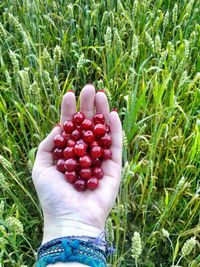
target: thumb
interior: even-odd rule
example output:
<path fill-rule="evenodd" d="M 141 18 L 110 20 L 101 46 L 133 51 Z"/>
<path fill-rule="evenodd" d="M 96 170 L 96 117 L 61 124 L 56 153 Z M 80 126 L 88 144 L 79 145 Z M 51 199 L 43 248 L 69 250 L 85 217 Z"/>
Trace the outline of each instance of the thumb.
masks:
<path fill-rule="evenodd" d="M 53 161 L 52 152 L 54 148 L 54 137 L 62 132 L 62 128 L 59 126 L 55 126 L 57 127 L 54 127 L 50 134 L 41 142 L 38 148 L 37 154 L 36 156 L 35 165 L 37 165 L 39 167 L 49 167 L 53 166 Z"/>

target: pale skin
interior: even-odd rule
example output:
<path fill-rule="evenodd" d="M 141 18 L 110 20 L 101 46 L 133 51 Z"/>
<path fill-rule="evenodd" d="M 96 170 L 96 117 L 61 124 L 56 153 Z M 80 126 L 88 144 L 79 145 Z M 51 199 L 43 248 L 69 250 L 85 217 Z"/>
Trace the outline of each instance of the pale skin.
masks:
<path fill-rule="evenodd" d="M 110 126 L 111 130 L 112 146 L 111 145 L 112 159 L 102 162 L 102 168 L 105 175 L 99 184 L 99 188 L 94 191 L 77 192 L 72 185 L 66 182 L 63 174 L 59 172 L 53 164 L 52 151 L 54 147 L 53 140 L 55 136 L 61 132 L 64 121 L 71 120 L 73 115 L 76 111 L 76 99 L 73 92 L 69 92 L 64 95 L 61 106 L 60 126 L 54 127 L 50 134 L 40 143 L 36 157 L 32 173 L 33 182 L 37 192 L 43 212 L 44 220 L 44 230 L 42 244 L 59 237 L 70 235 L 84 235 L 96 237 L 104 230 L 106 220 L 113 206 L 117 196 L 120 183 L 121 171 L 122 139 L 122 128 L 118 113 L 114 111 L 110 112 L 108 101 L 106 95 L 102 92 L 95 93 L 95 89 L 93 85 L 86 85 L 82 90 L 80 96 L 80 111 L 84 113 L 87 118 L 92 118 L 95 111 L 103 114 Z M 79 263 L 57 263 L 49 266 L 87 266 Z"/>

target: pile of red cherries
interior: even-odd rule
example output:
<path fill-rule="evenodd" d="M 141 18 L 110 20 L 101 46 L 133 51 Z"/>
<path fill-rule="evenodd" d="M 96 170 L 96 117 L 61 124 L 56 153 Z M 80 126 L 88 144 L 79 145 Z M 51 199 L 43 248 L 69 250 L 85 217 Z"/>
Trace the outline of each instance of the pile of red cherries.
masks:
<path fill-rule="evenodd" d="M 110 134 L 110 129 L 109 125 L 105 123 L 105 118 L 103 114 L 97 113 L 94 115 L 92 120 L 86 118 L 82 112 L 78 112 L 73 115 L 72 121 L 65 121 L 63 125 L 63 132 L 55 137 L 54 142 L 55 147 L 53 153 L 53 157 L 57 170 L 63 173 L 67 182 L 71 183 L 77 191 L 85 191 L 86 189 L 95 190 L 99 184 L 99 179 L 102 179 L 104 174 L 101 165 L 104 160 L 111 159 L 112 155 L 110 148 L 112 142 Z"/>

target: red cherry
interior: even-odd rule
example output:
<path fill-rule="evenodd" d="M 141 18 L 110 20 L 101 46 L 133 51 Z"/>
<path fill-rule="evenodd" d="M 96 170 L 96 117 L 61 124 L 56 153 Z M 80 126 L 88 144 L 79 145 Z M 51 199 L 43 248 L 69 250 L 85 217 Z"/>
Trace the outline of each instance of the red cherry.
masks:
<path fill-rule="evenodd" d="M 74 156 L 74 147 L 66 147 L 63 152 L 63 154 L 66 159 L 73 158 Z"/>
<path fill-rule="evenodd" d="M 90 130 L 89 130 L 85 132 L 83 136 L 83 140 L 86 142 L 93 142 L 95 137 L 94 136 L 93 132 Z"/>
<path fill-rule="evenodd" d="M 98 123 L 104 124 L 105 120 L 105 118 L 103 114 L 99 113 L 98 113 L 93 116 L 93 120 L 94 124 L 100 124 Z"/>
<path fill-rule="evenodd" d="M 76 144 L 74 148 L 74 152 L 76 155 L 80 157 L 81 156 L 85 155 L 86 151 L 86 146 L 87 145 L 83 144 L 79 143 L 81 144 Z"/>
<path fill-rule="evenodd" d="M 74 125 L 72 121 L 65 121 L 63 125 L 63 128 L 66 133 L 71 133 L 74 129 Z"/>
<path fill-rule="evenodd" d="M 99 158 L 93 158 L 92 163 L 93 166 L 100 166 L 102 162 L 101 161 Z"/>
<path fill-rule="evenodd" d="M 78 112 L 74 114 L 73 117 L 73 123 L 77 125 L 81 125 L 84 119 L 85 119 L 85 115 L 81 112 Z"/>
<path fill-rule="evenodd" d="M 86 189 L 86 184 L 85 180 L 81 179 L 77 179 L 79 180 L 76 180 L 74 184 L 74 188 L 78 191 L 85 191 Z"/>
<path fill-rule="evenodd" d="M 69 160 L 68 158 L 65 162 L 65 169 L 68 171 L 74 171 L 76 169 L 77 163 L 75 159 L 71 158 Z"/>
<path fill-rule="evenodd" d="M 62 158 L 63 158 L 63 150 L 60 148 L 55 148 L 53 152 L 53 158 L 54 160 L 58 160 Z"/>
<path fill-rule="evenodd" d="M 94 176 L 91 177 L 91 178 L 87 180 L 87 188 L 93 190 L 97 188 L 99 184 L 99 183 L 98 179 Z"/>
<path fill-rule="evenodd" d="M 89 144 L 91 148 L 92 147 L 99 146 L 98 142 L 96 141 L 94 141 Z"/>
<path fill-rule="evenodd" d="M 71 137 L 74 141 L 78 141 L 76 140 L 80 139 L 81 135 L 80 131 L 76 129 L 71 133 Z"/>
<path fill-rule="evenodd" d="M 57 162 L 56 166 L 57 170 L 63 173 L 65 172 L 65 160 L 63 159 L 59 159 Z"/>
<path fill-rule="evenodd" d="M 106 134 L 100 138 L 99 139 L 99 144 L 104 148 L 109 148 L 111 146 L 112 142 L 110 135 L 109 136 L 106 132 Z"/>
<path fill-rule="evenodd" d="M 77 177 L 77 175 L 75 171 L 70 171 L 72 172 L 66 171 L 65 174 L 65 179 L 70 183 L 74 183 L 76 181 Z"/>
<path fill-rule="evenodd" d="M 89 167 L 92 163 L 92 160 L 90 156 L 89 155 L 85 155 L 79 158 L 79 163 L 80 167 L 85 168 Z"/>
<path fill-rule="evenodd" d="M 105 125 L 106 133 L 110 134 L 111 130 L 110 131 L 110 126 L 107 124 Z"/>
<path fill-rule="evenodd" d="M 92 169 L 92 173 L 96 178 L 101 179 L 102 179 L 102 178 L 104 174 L 101 168 L 99 167 L 95 167 Z"/>
<path fill-rule="evenodd" d="M 76 144 L 84 144 L 86 147 L 87 149 L 88 145 L 87 143 L 82 140 L 84 139 L 81 139 L 77 141 Z"/>
<path fill-rule="evenodd" d="M 99 179 L 102 179 L 104 175 L 101 165 L 103 160 L 112 159 L 112 153 L 109 147 L 111 146 L 112 142 L 110 134 L 110 126 L 105 123 L 105 119 L 104 114 L 98 113 L 93 116 L 93 120 L 86 119 L 84 114 L 81 112 L 77 112 L 73 117 L 72 121 L 65 121 L 63 125 L 63 132 L 55 137 L 54 140 L 55 148 L 52 154 L 53 159 L 58 162 L 55 162 L 57 170 L 65 174 L 65 179 L 70 183 L 74 184 L 74 188 L 78 191 L 85 191 L 87 188 L 93 190 L 97 188 L 99 184 Z"/>
<path fill-rule="evenodd" d="M 103 153 L 103 149 L 99 146 L 95 146 L 91 148 L 90 152 L 93 158 L 97 158 L 101 156 Z"/>
<path fill-rule="evenodd" d="M 90 178 L 90 177 L 92 173 L 92 172 L 91 168 L 84 168 L 80 170 L 79 174 L 81 178 L 86 179 Z"/>
<path fill-rule="evenodd" d="M 93 128 L 93 124 L 91 120 L 89 119 L 84 119 L 84 121 L 82 123 L 81 128 L 84 130 L 92 130 Z"/>
<path fill-rule="evenodd" d="M 102 157 L 104 160 L 111 159 L 112 155 L 112 153 L 110 149 L 105 149 L 104 148 Z"/>
<path fill-rule="evenodd" d="M 82 129 L 80 125 L 76 125 L 76 128 L 81 134 L 82 130 Z"/>
<path fill-rule="evenodd" d="M 67 142 L 70 138 L 70 134 L 66 133 L 67 132 L 62 132 L 61 137 L 62 135 Z"/>
<path fill-rule="evenodd" d="M 66 139 L 65 141 L 64 137 L 59 134 L 54 137 L 54 142 L 55 146 L 59 148 L 63 148 L 66 144 Z"/>
<path fill-rule="evenodd" d="M 105 126 L 102 124 L 97 124 L 94 126 L 93 133 L 97 136 L 103 136 L 105 134 L 106 130 Z"/>
<path fill-rule="evenodd" d="M 86 131 L 87 130 L 82 130 L 81 135 L 82 141 L 84 136 L 84 135 Z"/>
<path fill-rule="evenodd" d="M 67 146 L 70 147 L 74 147 L 76 143 L 74 140 L 70 139 L 67 141 Z"/>

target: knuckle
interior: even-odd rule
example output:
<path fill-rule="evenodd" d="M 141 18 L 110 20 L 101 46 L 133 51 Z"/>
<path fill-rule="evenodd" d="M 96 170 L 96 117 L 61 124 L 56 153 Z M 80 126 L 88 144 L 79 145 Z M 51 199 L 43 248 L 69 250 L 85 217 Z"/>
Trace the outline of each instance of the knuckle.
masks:
<path fill-rule="evenodd" d="M 42 151 L 44 147 L 44 143 L 45 144 L 44 140 L 39 144 L 38 148 L 38 152 Z"/>

